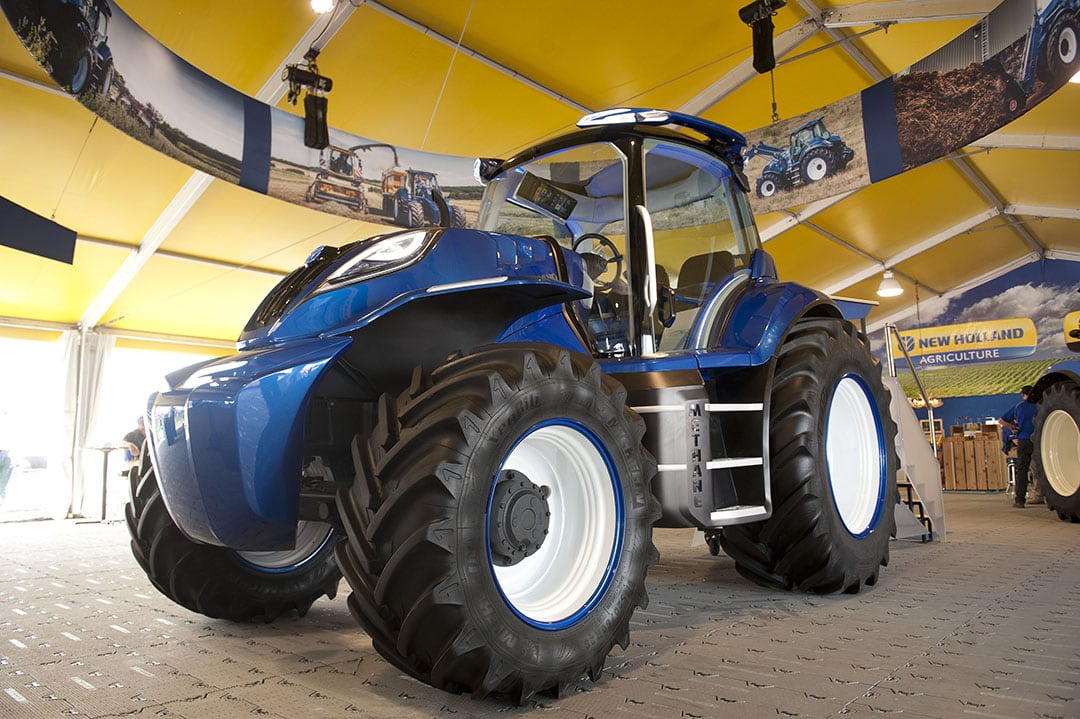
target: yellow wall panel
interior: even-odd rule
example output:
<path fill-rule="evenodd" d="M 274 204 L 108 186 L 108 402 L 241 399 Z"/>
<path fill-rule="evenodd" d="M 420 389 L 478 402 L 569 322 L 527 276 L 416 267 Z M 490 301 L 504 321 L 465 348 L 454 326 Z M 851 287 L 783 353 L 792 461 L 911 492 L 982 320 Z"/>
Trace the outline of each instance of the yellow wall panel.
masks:
<path fill-rule="evenodd" d="M 21 318 L 69 323 L 77 322 L 88 305 L 128 255 L 124 249 L 76 242 L 73 265 L 47 259 L 5 247 L 0 247 L 0 263 L 4 277 L 0 285 L 0 315 Z"/>
<path fill-rule="evenodd" d="M 981 196 L 949 163 L 941 162 L 918 168 L 865 188 L 849 199 L 814 216 L 811 221 L 842 239 L 854 243 L 875 257 L 888 258 L 918 242 L 945 230 L 989 208 L 989 200 Z"/>
<path fill-rule="evenodd" d="M 264 274 L 218 268 L 165 257 L 153 257 L 106 313 L 102 321 L 117 329 L 132 329 L 179 335 L 227 340 L 235 340 L 251 314 L 264 297 L 280 279 Z"/>
<path fill-rule="evenodd" d="M 312 11 L 308 0 L 297 0 L 288 2 L 259 0 L 185 0 L 181 2 L 163 2 L 159 0 L 122 0 L 121 7 L 130 17 L 153 37 L 184 59 L 225 83 L 249 95 L 254 95 L 268 78 L 275 73 L 278 63 L 292 48 L 311 25 L 323 20 Z M 227 48 L 229 62 L 221 63 L 223 48 Z"/>
<path fill-rule="evenodd" d="M 214 182 L 176 227 L 163 245 L 163 249 L 266 268 L 290 271 L 303 262 L 314 248 L 323 245 L 339 246 L 356 239 L 384 232 L 387 227 L 320 212 L 272 198 L 223 182 Z"/>

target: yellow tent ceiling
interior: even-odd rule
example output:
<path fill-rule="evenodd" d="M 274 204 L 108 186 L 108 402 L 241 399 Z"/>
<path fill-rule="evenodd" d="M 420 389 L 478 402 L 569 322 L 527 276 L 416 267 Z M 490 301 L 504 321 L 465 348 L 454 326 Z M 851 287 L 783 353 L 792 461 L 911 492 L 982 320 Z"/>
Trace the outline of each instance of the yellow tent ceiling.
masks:
<path fill-rule="evenodd" d="M 570 127 L 586 111 L 628 105 L 688 110 L 744 131 L 768 125 L 772 114 L 770 79 L 750 70 L 750 31 L 736 16 L 742 2 L 688 0 L 669 7 L 643 0 L 550 0 L 544 3 L 486 0 L 341 0 L 334 18 L 314 15 L 307 0 L 119 0 L 120 7 L 152 35 L 183 58 L 230 86 L 296 113 L 281 97 L 281 67 L 298 59 L 319 34 L 319 69 L 335 81 L 328 103 L 331 126 L 401 146 L 459 155 L 499 156 Z M 380 231 L 373 225 L 288 204 L 201 175 L 116 131 L 55 87 L 4 22 L 0 24 L 0 161 L 0 195 L 79 233 L 72 267 L 0 246 L 0 324 L 54 327 L 76 324 L 220 340 L 233 340 L 266 291 L 319 244 L 340 244 Z M 907 292 L 884 302 L 869 316 L 872 325 L 913 315 L 916 282 L 922 299 L 961 290 L 1043 257 L 1080 260 L 1080 85 L 1069 85 L 1021 118 L 956 155 L 834 200 L 757 217 L 783 277 L 844 296 L 872 299 L 883 266 L 893 267 Z M 996 0 L 790 0 L 773 20 L 780 64 L 774 73 L 777 110 L 786 119 L 852 95 L 935 51 L 993 8 Z M 896 20 L 884 30 L 868 19 Z"/>

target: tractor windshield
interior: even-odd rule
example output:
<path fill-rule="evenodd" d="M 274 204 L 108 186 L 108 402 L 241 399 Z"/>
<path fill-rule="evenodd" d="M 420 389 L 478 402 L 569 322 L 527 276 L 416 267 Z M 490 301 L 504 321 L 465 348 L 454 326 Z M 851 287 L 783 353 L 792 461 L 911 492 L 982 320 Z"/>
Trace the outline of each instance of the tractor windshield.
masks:
<path fill-rule="evenodd" d="M 563 149 L 511 168 L 487 184 L 477 229 L 529 236 L 550 236 L 580 257 L 592 282 L 594 298 L 576 304 L 581 325 L 587 326 L 594 353 L 604 356 L 622 356 L 700 348 L 692 330 L 700 310 L 720 307 L 712 298 L 731 284 L 725 281 L 735 273 L 745 276 L 750 256 L 760 243 L 744 193 L 738 187 L 727 164 L 712 153 L 671 140 L 644 139 L 643 177 L 628 178 L 626 155 L 612 143 L 593 143 Z M 644 190 L 645 204 L 631 209 L 627 197 L 631 186 Z M 642 219 L 626 222 L 633 212 Z"/>
<path fill-rule="evenodd" d="M 564 247 L 580 255 L 593 285 L 594 297 L 574 304 L 582 326 L 587 326 L 593 351 L 601 355 L 616 356 L 635 352 L 638 331 L 631 319 L 630 255 L 627 251 L 626 212 L 626 162 L 622 152 L 610 143 L 594 143 L 563 149 L 510 169 L 490 182 L 485 191 L 478 224 L 479 229 L 519 235 L 553 237 Z"/>

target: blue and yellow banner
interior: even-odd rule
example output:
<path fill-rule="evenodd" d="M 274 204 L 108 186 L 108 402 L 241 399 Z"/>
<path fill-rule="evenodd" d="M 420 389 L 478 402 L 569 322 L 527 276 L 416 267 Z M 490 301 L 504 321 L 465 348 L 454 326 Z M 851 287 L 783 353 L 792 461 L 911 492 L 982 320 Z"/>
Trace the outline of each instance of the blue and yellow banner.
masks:
<path fill-rule="evenodd" d="M 1020 358 L 1034 354 L 1037 344 L 1037 334 L 1034 322 L 1029 318 L 1013 318 L 922 328 L 900 332 L 900 338 L 916 366 L 962 364 L 977 362 L 989 362 Z M 901 356 L 900 348 L 893 339 L 895 355 Z"/>
<path fill-rule="evenodd" d="M 1065 316 L 1063 330 L 1065 343 L 1068 349 L 1072 352 L 1080 352 L 1080 311 L 1071 311 Z"/>

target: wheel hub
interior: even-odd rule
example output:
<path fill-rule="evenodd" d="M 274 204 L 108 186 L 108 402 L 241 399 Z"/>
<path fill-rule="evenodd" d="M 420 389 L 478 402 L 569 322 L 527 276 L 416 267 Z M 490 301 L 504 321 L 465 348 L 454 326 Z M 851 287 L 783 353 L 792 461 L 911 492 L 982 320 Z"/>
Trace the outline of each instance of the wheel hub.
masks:
<path fill-rule="evenodd" d="M 547 501 L 550 491 L 547 487 L 537 487 L 521 471 L 507 470 L 500 474 L 493 493 L 489 523 L 490 546 L 493 563 L 498 566 L 513 566 L 540 549 L 548 532 L 551 513 Z"/>

